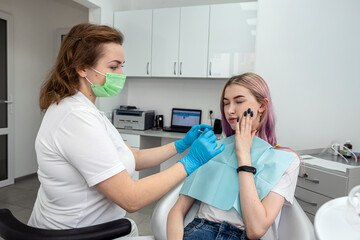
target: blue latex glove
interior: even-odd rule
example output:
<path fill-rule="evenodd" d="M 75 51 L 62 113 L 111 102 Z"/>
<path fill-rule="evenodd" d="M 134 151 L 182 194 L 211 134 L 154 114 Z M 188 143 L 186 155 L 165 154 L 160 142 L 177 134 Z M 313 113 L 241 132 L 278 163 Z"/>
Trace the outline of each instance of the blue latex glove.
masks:
<path fill-rule="evenodd" d="M 179 140 L 175 141 L 175 146 L 178 152 L 179 153 L 181 154 L 183 152 L 192 145 L 192 143 L 203 133 L 198 130 L 205 131 L 205 129 L 212 129 L 212 127 L 208 125 L 203 124 L 199 125 L 196 125 L 191 128 L 186 134 L 184 138 Z"/>
<path fill-rule="evenodd" d="M 223 151 L 225 149 L 225 145 L 223 144 L 219 147 L 217 147 L 217 143 L 215 142 L 216 138 L 214 132 L 208 129 L 205 129 L 204 133 L 194 141 L 190 149 L 188 154 L 183 158 L 178 161 L 182 163 L 185 167 L 185 169 L 188 174 L 189 175 L 199 167 L 208 162 L 212 158 Z"/>

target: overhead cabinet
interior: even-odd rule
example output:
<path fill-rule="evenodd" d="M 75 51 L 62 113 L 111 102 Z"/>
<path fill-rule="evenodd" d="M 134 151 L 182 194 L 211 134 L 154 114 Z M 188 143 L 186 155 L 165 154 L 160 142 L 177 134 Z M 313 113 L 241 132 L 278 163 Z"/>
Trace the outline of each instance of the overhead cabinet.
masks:
<path fill-rule="evenodd" d="M 256 28 L 257 6 L 257 2 L 245 2 L 243 3 L 239 3 L 212 5 L 210 7 L 210 20 L 209 43 L 209 69 L 208 76 L 212 78 L 227 78 L 244 72 L 253 71 L 255 60 L 255 46 Z"/>
<path fill-rule="evenodd" d="M 124 71 L 128 76 L 151 76 L 151 56 L 152 24 L 152 10 L 137 10 L 135 11 L 123 11 L 114 13 L 114 27 L 123 33 L 125 38 L 123 45 L 124 49 L 125 58 Z"/>
<path fill-rule="evenodd" d="M 169 77 L 178 75 L 178 61 L 179 39 L 180 10 L 179 8 L 178 8 L 166 8 L 162 9 L 153 9 L 153 20 L 152 57 L 152 76 L 161 77 Z"/>
<path fill-rule="evenodd" d="M 172 8 L 158 9 L 154 9 L 153 14 L 153 28 L 152 51 L 152 76 L 163 77 L 207 77 L 207 71 L 208 38 L 209 16 L 209 6 L 198 6 L 194 7 Z"/>
<path fill-rule="evenodd" d="M 209 10 L 210 6 L 206 5 L 205 6 L 185 7 L 181 8 L 180 34 L 179 51 L 179 68 L 178 72 L 180 77 L 207 77 L 207 69 L 208 47 L 209 25 Z"/>
<path fill-rule="evenodd" d="M 241 3 L 197 6 L 177 8 L 169 8 L 133 11 L 115 12 L 114 19 L 114 26 L 125 34 L 124 48 L 126 64 L 124 70 L 128 76 L 180 77 L 196 77 L 227 78 L 240 73 L 253 70 L 255 58 L 255 46 L 257 2 Z"/>

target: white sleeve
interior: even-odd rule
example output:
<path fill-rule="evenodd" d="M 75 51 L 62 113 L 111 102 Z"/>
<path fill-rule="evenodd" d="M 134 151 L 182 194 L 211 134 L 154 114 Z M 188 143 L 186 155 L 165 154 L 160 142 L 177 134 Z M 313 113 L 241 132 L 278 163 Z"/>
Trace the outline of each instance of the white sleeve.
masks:
<path fill-rule="evenodd" d="M 111 177 L 124 170 L 125 168 L 112 141 L 107 132 L 104 124 L 101 118 L 94 113 L 86 109 L 70 112 L 59 125 L 54 137 L 54 141 L 60 153 L 84 178 L 89 186 L 90 187 Z"/>
<path fill-rule="evenodd" d="M 279 181 L 274 187 L 271 191 L 279 194 L 285 198 L 285 204 L 292 204 L 293 202 L 296 185 L 298 176 L 300 163 L 300 159 L 296 155 L 295 157 Z"/>

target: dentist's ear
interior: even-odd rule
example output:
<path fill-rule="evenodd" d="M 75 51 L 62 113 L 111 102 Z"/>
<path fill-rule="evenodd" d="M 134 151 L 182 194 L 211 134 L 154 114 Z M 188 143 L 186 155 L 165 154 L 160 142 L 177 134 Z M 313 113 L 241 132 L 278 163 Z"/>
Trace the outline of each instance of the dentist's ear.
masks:
<path fill-rule="evenodd" d="M 85 67 L 81 66 L 77 66 L 79 67 L 76 67 L 76 72 L 77 72 L 79 76 L 83 78 L 87 76 L 87 72 Z"/>

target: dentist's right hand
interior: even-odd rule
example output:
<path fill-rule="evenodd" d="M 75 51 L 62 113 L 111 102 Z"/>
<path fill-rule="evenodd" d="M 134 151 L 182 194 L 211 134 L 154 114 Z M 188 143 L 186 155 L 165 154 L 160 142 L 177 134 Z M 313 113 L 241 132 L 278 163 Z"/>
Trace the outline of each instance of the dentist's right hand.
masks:
<path fill-rule="evenodd" d="M 212 158 L 223 151 L 225 149 L 225 145 L 223 144 L 219 147 L 217 147 L 217 143 L 215 142 L 216 138 L 214 132 L 208 129 L 205 129 L 204 133 L 193 142 L 190 149 L 188 154 L 183 158 L 178 161 L 183 164 L 188 175 L 189 175 L 199 167 L 207 162 Z"/>

